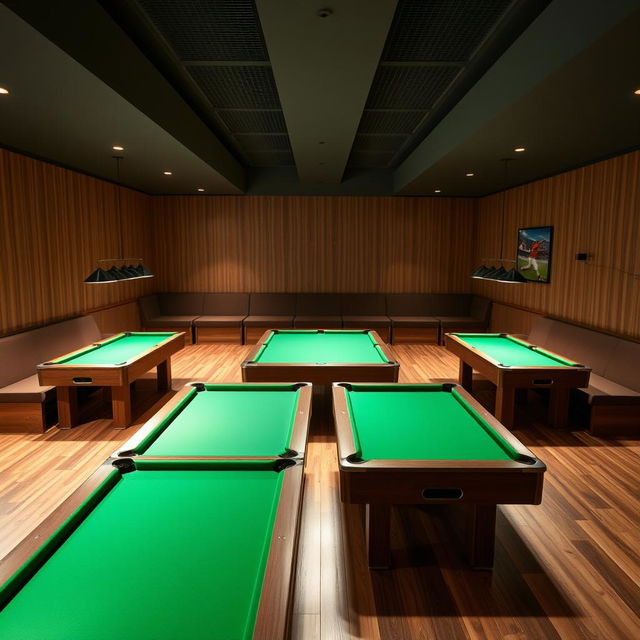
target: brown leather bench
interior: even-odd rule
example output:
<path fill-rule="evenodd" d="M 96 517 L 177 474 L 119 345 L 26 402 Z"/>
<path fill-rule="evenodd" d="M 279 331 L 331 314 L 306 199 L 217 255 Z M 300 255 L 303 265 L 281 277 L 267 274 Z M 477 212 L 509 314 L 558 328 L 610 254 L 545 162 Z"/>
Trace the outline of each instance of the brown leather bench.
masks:
<path fill-rule="evenodd" d="M 527 340 L 533 343 L 585 364 L 592 369 L 588 387 L 574 390 L 571 399 L 571 412 L 579 423 L 586 424 L 594 435 L 626 435 L 640 433 L 640 377 L 637 372 L 640 361 L 640 343 L 616 336 L 553 319 L 541 317 L 535 321 Z"/>
<path fill-rule="evenodd" d="M 296 311 L 294 319 L 294 328 L 321 329 L 329 329 L 342 328 L 342 319 L 339 294 L 313 293 L 302 293 L 296 295 Z"/>
<path fill-rule="evenodd" d="M 193 326 L 195 319 L 203 315 L 204 307 L 204 293 L 160 293 L 139 298 L 139 304 L 141 316 L 141 323 L 144 330 L 157 331 L 176 331 L 185 333 L 187 343 L 193 343 Z"/>
<path fill-rule="evenodd" d="M 249 307 L 249 293 L 204 293 L 202 315 L 194 319 L 196 343 L 205 343 L 222 342 L 242 344 L 243 338 L 243 322 L 248 315 Z"/>
<path fill-rule="evenodd" d="M 263 333 L 269 329 L 284 328 L 292 328 L 295 315 L 295 294 L 287 293 L 251 293 L 249 304 L 249 314 L 244 320 L 245 344 L 255 344 Z"/>
<path fill-rule="evenodd" d="M 37 365 L 80 348 L 103 338 L 93 318 L 89 316 L 83 316 L 62 322 L 0 338 L 0 361 L 3 365 L 0 369 L 0 432 L 19 433 L 40 433 L 56 422 L 55 387 L 39 385 L 36 369 Z"/>

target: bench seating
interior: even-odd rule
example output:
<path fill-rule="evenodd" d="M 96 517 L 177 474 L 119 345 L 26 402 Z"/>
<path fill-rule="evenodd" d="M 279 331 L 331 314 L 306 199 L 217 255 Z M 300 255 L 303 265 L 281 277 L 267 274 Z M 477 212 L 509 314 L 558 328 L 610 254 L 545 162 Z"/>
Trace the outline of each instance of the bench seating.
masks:
<path fill-rule="evenodd" d="M 585 364 L 592 369 L 589 387 L 573 390 L 571 410 L 574 416 L 579 422 L 587 424 L 593 435 L 626 435 L 640 433 L 640 377 L 637 373 L 637 366 L 640 361 L 640 343 L 550 318 L 540 318 L 535 321 L 528 338 L 533 343 Z"/>
<path fill-rule="evenodd" d="M 201 343 L 226 342 L 242 344 L 243 338 L 243 322 L 249 313 L 249 293 L 204 293 L 203 298 L 203 304 L 202 315 L 194 320 L 196 342 Z"/>
<path fill-rule="evenodd" d="M 331 329 L 375 329 L 385 341 L 440 343 L 445 332 L 460 331 L 479 332 L 488 330 L 491 300 L 469 294 L 422 294 L 344 293 L 340 294 L 320 293 L 162 293 L 140 298 L 141 321 L 144 328 L 154 330 L 159 328 L 191 332 L 192 328 L 197 342 L 213 341 L 255 343 L 264 332 L 271 328 Z"/>
<path fill-rule="evenodd" d="M 37 365 L 80 348 L 103 338 L 93 318 L 89 316 L 84 316 L 32 330 L 0 338 L 0 362 L 11 364 L 0 369 L 0 432 L 19 433 L 41 433 L 56 422 L 55 387 L 39 385 L 36 371 Z"/>

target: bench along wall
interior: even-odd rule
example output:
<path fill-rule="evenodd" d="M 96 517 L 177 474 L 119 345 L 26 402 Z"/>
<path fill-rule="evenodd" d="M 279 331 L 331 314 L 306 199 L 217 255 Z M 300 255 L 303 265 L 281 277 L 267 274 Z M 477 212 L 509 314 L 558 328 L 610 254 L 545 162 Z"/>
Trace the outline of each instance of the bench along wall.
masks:
<path fill-rule="evenodd" d="M 215 196 L 191 197 L 164 196 L 153 199 L 159 291 L 182 292 L 468 292 L 470 288 L 471 244 L 475 200 L 462 198 L 292 197 Z"/>
<path fill-rule="evenodd" d="M 96 258 L 116 257 L 119 252 L 119 234 L 117 208 L 117 187 L 113 184 L 22 155 L 0 149 L 0 307 L 0 335 L 97 310 L 96 319 L 106 332 L 111 329 L 110 308 L 115 309 L 119 326 L 123 312 L 117 306 L 154 290 L 154 278 L 111 285 L 85 285 L 81 281 L 96 268 Z M 121 198 L 124 250 L 126 257 L 139 256 L 153 269 L 153 244 L 150 239 L 150 197 L 126 188 L 120 188 Z M 137 304 L 126 308 L 137 314 Z"/>
<path fill-rule="evenodd" d="M 506 285 L 492 282 L 473 280 L 473 292 L 498 301 L 619 334 L 640 339 L 640 278 L 632 275 L 640 272 L 640 152 L 636 151 L 506 191 L 504 237 L 507 258 L 515 258 L 518 227 L 554 225 L 551 284 Z M 479 264 L 483 257 L 499 257 L 503 193 L 479 199 L 475 248 L 475 264 Z M 590 258 L 585 262 L 575 260 L 576 252 L 588 252 Z"/>

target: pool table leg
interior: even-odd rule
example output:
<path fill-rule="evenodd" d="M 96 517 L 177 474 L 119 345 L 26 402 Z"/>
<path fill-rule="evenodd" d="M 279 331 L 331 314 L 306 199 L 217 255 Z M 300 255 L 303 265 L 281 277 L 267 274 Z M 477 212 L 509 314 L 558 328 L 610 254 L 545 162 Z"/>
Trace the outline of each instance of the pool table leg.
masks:
<path fill-rule="evenodd" d="M 567 388 L 551 388 L 549 395 L 548 420 L 550 426 L 557 428 L 566 428 L 568 422 L 569 402 L 570 390 Z"/>
<path fill-rule="evenodd" d="M 516 388 L 510 387 L 503 385 L 497 385 L 496 389 L 495 412 L 495 418 L 506 427 L 511 429 L 514 425 L 515 403 Z"/>
<path fill-rule="evenodd" d="M 121 386 L 114 386 L 111 388 L 112 398 L 113 423 L 115 428 L 124 428 L 129 427 L 132 421 L 131 398 L 131 389 L 129 384 L 125 384 Z"/>
<path fill-rule="evenodd" d="M 460 360 L 459 367 L 459 382 L 464 389 L 471 393 L 473 384 L 473 367 L 462 360 Z"/>
<path fill-rule="evenodd" d="M 368 566 L 372 569 L 385 569 L 390 567 L 390 525 L 391 505 L 384 503 L 366 504 L 366 536 L 368 555 Z"/>
<path fill-rule="evenodd" d="M 491 569 L 493 565 L 495 542 L 496 505 L 472 504 L 469 506 L 467 520 L 467 552 L 471 566 L 476 569 Z"/>
<path fill-rule="evenodd" d="M 78 390 L 76 387 L 60 386 L 56 390 L 57 397 L 58 419 L 58 427 L 61 429 L 68 429 L 78 424 L 79 417 L 78 402 Z"/>
<path fill-rule="evenodd" d="M 165 392 L 171 389 L 172 376 L 171 369 L 171 360 L 167 359 L 157 365 L 157 387 L 158 391 Z"/>

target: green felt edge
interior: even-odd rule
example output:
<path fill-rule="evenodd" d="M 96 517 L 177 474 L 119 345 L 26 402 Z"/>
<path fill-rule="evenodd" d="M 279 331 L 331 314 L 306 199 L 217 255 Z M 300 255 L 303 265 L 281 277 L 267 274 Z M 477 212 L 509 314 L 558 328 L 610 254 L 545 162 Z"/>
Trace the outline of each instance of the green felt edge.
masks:
<path fill-rule="evenodd" d="M 103 498 L 121 479 L 121 474 L 115 467 L 107 476 L 68 517 L 16 572 L 0 588 L 0 611 L 5 608 L 10 601 L 53 555 L 65 540 L 89 514 Z"/>
<path fill-rule="evenodd" d="M 348 408 L 354 443 L 355 455 L 362 460 L 362 449 L 359 437 L 357 431 L 354 427 L 356 422 L 353 413 L 350 397 L 350 391 L 367 391 L 371 392 L 390 391 L 396 390 L 401 391 L 414 390 L 418 391 L 433 392 L 443 391 L 444 384 L 404 384 L 399 386 L 391 384 L 387 385 L 366 386 L 349 383 L 349 388 L 345 388 Z M 509 442 L 505 440 L 502 436 L 469 405 L 454 386 L 450 391 L 452 395 L 464 409 L 511 458 L 515 460 L 519 460 L 521 456 L 513 447 Z"/>
<path fill-rule="evenodd" d="M 496 431 L 492 425 L 488 422 L 469 405 L 455 387 L 451 391 L 452 395 L 465 410 L 477 423 L 481 425 L 487 434 L 514 460 L 520 459 L 520 455 L 512 445 L 501 435 Z"/>
<path fill-rule="evenodd" d="M 204 384 L 205 391 L 273 391 L 290 390 L 295 392 L 298 397 L 294 407 L 290 423 L 289 434 L 289 440 L 290 442 L 299 403 L 300 391 L 299 383 L 291 384 L 285 383 L 283 384 L 263 384 L 259 385 L 245 384 Z M 194 386 L 190 391 L 167 415 L 135 448 L 131 450 L 135 455 L 143 455 L 148 449 L 161 435 L 171 424 L 189 403 L 193 401 L 199 392 Z"/>
<path fill-rule="evenodd" d="M 123 332 L 100 342 L 80 351 L 71 356 L 50 360 L 49 363 L 64 364 L 78 357 L 105 347 L 110 345 L 119 340 L 121 340 L 131 336 L 164 336 L 169 337 L 177 334 L 177 332 Z M 92 365 L 95 366 L 105 366 L 103 365 Z"/>
<path fill-rule="evenodd" d="M 271 508 L 269 520 L 272 524 L 271 529 L 271 535 L 265 537 L 261 557 L 261 561 L 259 571 L 255 573 L 255 578 L 252 601 L 244 632 L 244 637 L 248 639 L 252 637 L 257 619 L 258 608 L 259 608 L 269 555 L 269 548 L 273 539 L 278 508 L 282 494 L 283 476 L 278 478 L 278 490 L 274 493 L 274 497 Z"/>
<path fill-rule="evenodd" d="M 539 353 L 543 354 L 545 357 L 569 366 L 575 366 L 582 367 L 583 365 L 577 362 L 550 352 L 544 349 L 509 334 L 491 333 L 455 333 L 453 334 L 464 341 L 464 337 L 486 337 L 505 338 L 515 343 Z"/>

